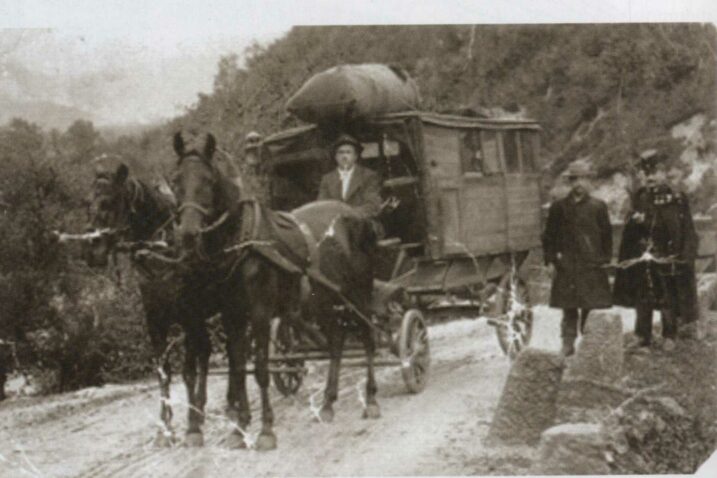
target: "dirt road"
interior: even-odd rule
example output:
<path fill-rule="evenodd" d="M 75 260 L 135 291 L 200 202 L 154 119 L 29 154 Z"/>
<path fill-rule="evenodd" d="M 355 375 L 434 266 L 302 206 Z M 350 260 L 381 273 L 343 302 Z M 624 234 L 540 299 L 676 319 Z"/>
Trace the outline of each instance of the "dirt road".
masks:
<path fill-rule="evenodd" d="M 15 400 L 0 406 L 0 476 L 177 477 L 352 475 L 525 474 L 531 450 L 487 448 L 482 444 L 509 368 L 509 361 L 501 354 L 492 328 L 479 321 L 461 320 L 430 327 L 432 361 L 431 378 L 425 391 L 417 395 L 407 394 L 398 369 L 381 369 L 378 376 L 381 419 L 369 421 L 360 419 L 362 407 L 356 385 L 363 386 L 363 369 L 344 369 L 334 423 L 324 424 L 315 421 L 309 407 L 310 395 L 322 389 L 326 371 L 321 364 L 311 371 L 297 397 L 283 398 L 273 391 L 279 447 L 277 451 L 230 450 L 222 444 L 232 429 L 224 416 L 225 376 L 212 376 L 209 385 L 208 419 L 205 425 L 205 447 L 198 449 L 154 449 L 150 444 L 157 429 L 158 392 L 151 382 L 91 390 L 51 398 Z M 536 327 L 533 344 L 544 348 L 558 349 L 558 318 L 556 313 L 540 306 L 536 311 Z M 184 389 L 178 377 L 172 391 L 175 402 L 175 423 L 181 435 L 185 422 Z M 252 431 L 257 432 L 259 419 L 258 402 L 252 405 L 254 420 Z M 258 395 L 253 387 L 250 396 Z"/>

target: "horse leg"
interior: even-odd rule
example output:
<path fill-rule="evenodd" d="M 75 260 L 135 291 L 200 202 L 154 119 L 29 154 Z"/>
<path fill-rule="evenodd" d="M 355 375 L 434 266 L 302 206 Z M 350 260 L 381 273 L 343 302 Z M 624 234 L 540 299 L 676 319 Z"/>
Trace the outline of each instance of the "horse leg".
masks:
<path fill-rule="evenodd" d="M 376 399 L 377 388 L 374 371 L 375 339 L 373 332 L 369 327 L 362 327 L 360 334 L 363 342 L 366 355 L 367 367 L 366 392 L 366 404 L 363 413 L 363 418 L 374 419 L 380 418 L 380 409 Z"/>
<path fill-rule="evenodd" d="M 274 416 L 270 401 L 269 390 L 270 381 L 269 370 L 269 347 L 271 318 L 269 313 L 267 313 L 267 308 L 259 306 L 259 310 L 255 310 L 253 316 L 253 334 L 255 342 L 255 354 L 254 358 L 255 366 L 255 378 L 260 390 L 262 406 L 262 427 L 256 443 L 257 450 L 269 450 L 276 449 L 277 445 L 277 439 L 273 431 L 274 420 Z"/>
<path fill-rule="evenodd" d="M 197 406 L 200 412 L 199 421 L 200 425 L 204 423 L 205 416 L 204 411 L 207 400 L 207 381 L 209 364 L 209 360 L 211 352 L 211 343 L 207 329 L 206 324 L 202 324 L 199 330 L 198 343 L 198 360 L 199 374 L 196 394 Z"/>
<path fill-rule="evenodd" d="M 168 326 L 165 324 L 158 324 L 148 319 L 148 327 L 155 360 L 156 369 L 160 391 L 160 415 L 162 430 L 159 430 L 153 444 L 158 447 L 164 447 L 171 446 L 175 441 L 175 435 L 171 423 L 173 415 L 171 404 L 169 403 L 170 397 L 171 371 L 167 350 L 168 342 L 167 344 Z"/>
<path fill-rule="evenodd" d="M 0 401 L 6 400 L 5 388 L 5 384 L 7 379 L 7 375 L 6 358 L 4 352 L 0 347 Z"/>
<path fill-rule="evenodd" d="M 330 359 L 330 364 L 326 387 L 324 394 L 324 400 L 319 415 L 321 422 L 330 422 L 334 419 L 333 403 L 338 399 L 338 388 L 340 373 L 340 367 L 345 336 L 345 331 L 342 325 L 335 321 L 331 321 L 328 328 L 328 343 Z"/>
<path fill-rule="evenodd" d="M 229 437 L 227 445 L 231 449 L 246 448 L 247 444 L 244 436 L 248 431 L 248 427 L 251 421 L 251 414 L 246 387 L 246 375 L 247 353 L 249 349 L 249 340 L 247 332 L 247 323 L 244 316 L 237 315 L 236 310 L 230 315 L 226 312 L 222 314 L 225 331 L 227 335 L 227 350 L 229 357 L 230 369 L 229 373 L 228 410 L 229 418 L 237 424 Z"/>
<path fill-rule="evenodd" d="M 236 405 L 237 398 L 236 383 L 232 374 L 232 371 L 236 369 L 236 365 L 234 362 L 234 358 L 232 354 L 228 352 L 230 349 L 230 342 L 228 338 L 225 345 L 227 352 L 229 370 L 227 392 L 226 396 L 227 404 L 227 413 L 230 419 L 234 421 L 238 421 L 238 417 Z"/>
<path fill-rule="evenodd" d="M 190 447 L 203 446 L 203 439 L 200 424 L 202 414 L 199 408 L 196 393 L 197 369 L 198 347 L 198 337 L 195 329 L 186 326 L 185 331 L 185 358 L 183 372 L 183 377 L 187 394 L 188 408 L 188 428 L 186 434 L 186 445 Z"/>

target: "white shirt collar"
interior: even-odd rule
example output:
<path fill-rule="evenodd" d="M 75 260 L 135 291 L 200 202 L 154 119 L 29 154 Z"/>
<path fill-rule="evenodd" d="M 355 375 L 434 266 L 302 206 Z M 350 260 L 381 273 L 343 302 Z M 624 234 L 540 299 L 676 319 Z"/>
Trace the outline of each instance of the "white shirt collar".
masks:
<path fill-rule="evenodd" d="M 338 168 L 338 172 L 341 179 L 342 180 L 350 178 L 355 169 L 355 165 L 349 169 L 345 170 Z"/>

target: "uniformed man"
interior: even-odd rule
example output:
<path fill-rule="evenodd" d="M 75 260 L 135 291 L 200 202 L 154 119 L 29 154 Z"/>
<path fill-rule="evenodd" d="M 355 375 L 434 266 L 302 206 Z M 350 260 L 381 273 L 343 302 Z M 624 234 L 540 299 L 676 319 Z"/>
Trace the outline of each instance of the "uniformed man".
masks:
<path fill-rule="evenodd" d="M 610 262 L 612 253 L 612 237 L 607 205 L 601 200 L 590 196 L 592 172 L 589 163 L 583 160 L 577 160 L 570 164 L 563 176 L 569 187 L 568 195 L 551 203 L 549 210 L 543 240 L 544 259 L 553 277 L 549 306 L 563 309 L 561 328 L 562 346 L 561 352 L 565 357 L 573 354 L 579 326 L 582 332 L 591 309 L 611 308 L 611 295 L 607 272 L 604 266 Z"/>
<path fill-rule="evenodd" d="M 342 201 L 352 206 L 366 217 L 375 219 L 381 208 L 381 200 L 380 191 L 381 185 L 379 176 L 371 170 L 357 164 L 362 150 L 362 144 L 350 135 L 341 134 L 331 147 L 331 155 L 337 163 L 337 168 L 331 172 L 323 176 L 320 184 L 318 198 L 320 200 L 330 199 Z"/>
<path fill-rule="evenodd" d="M 652 324 L 653 310 L 662 310 L 662 322 L 663 350 L 670 352 L 674 349 L 678 330 L 678 318 L 687 323 L 695 321 L 697 317 L 694 262 L 696 257 L 698 241 L 687 197 L 683 192 L 676 191 L 668 184 L 666 155 L 655 149 L 643 152 L 637 164 L 644 178 L 644 185 L 637 190 L 633 198 L 632 208 L 626 221 L 619 252 L 619 260 L 622 265 L 617 271 L 614 289 L 614 300 L 616 304 L 635 308 L 637 316 L 635 330 L 636 340 L 632 347 L 648 351 L 652 341 Z"/>

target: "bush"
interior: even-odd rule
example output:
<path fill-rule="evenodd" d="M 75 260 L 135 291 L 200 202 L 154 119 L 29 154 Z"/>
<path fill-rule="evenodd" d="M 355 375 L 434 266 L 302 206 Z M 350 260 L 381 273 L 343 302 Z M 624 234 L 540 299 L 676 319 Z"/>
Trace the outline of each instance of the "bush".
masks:
<path fill-rule="evenodd" d="M 46 134 L 36 126 L 21 120 L 15 120 L 0 128 L 0 229 L 4 232 L 0 236 L 0 338 L 17 343 L 21 366 L 41 381 L 41 388 L 47 392 L 72 390 L 80 387 L 143 377 L 152 368 L 151 355 L 136 285 L 128 273 L 126 264 L 120 266 L 126 279 L 120 285 L 113 281 L 111 273 L 91 271 L 73 256 L 74 247 L 57 244 L 52 238 L 52 230 L 81 231 L 86 223 L 85 206 L 91 172 L 90 160 L 104 145 L 90 122 L 77 122 L 64 133 Z"/>

